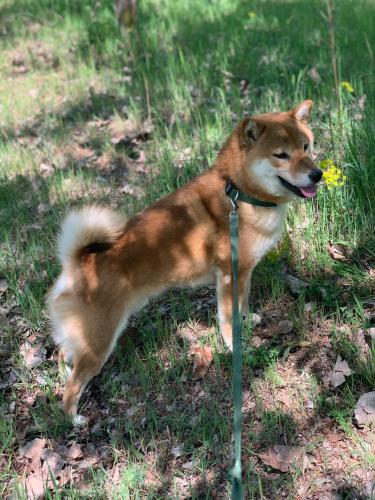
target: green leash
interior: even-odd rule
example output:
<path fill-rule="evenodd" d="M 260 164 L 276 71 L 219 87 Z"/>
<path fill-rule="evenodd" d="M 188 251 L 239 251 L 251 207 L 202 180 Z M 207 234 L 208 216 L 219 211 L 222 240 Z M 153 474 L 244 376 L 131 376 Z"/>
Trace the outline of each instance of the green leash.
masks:
<path fill-rule="evenodd" d="M 234 423 L 235 460 L 233 468 L 230 471 L 229 475 L 232 482 L 232 500 L 243 500 L 243 490 L 241 468 L 241 435 L 242 413 L 242 351 L 241 320 L 238 299 L 238 282 L 239 232 L 238 201 L 242 201 L 256 206 L 269 207 L 277 207 L 275 203 L 258 200 L 247 195 L 241 192 L 231 184 L 227 184 L 225 192 L 231 200 L 233 210 L 230 213 L 229 219 L 230 229 L 231 263 L 233 295 L 232 300 L 232 327 L 233 349 L 233 401 Z"/>

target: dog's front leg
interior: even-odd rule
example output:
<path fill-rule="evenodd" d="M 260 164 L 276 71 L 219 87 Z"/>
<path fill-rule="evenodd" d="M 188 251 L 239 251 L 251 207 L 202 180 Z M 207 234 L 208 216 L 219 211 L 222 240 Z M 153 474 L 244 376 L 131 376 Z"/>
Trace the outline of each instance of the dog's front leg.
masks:
<path fill-rule="evenodd" d="M 244 273 L 244 283 L 242 296 L 239 297 L 239 301 L 240 313 L 243 320 L 245 320 L 247 316 L 249 313 L 249 297 L 251 281 L 251 272 L 246 272 L 248 273 Z"/>
<path fill-rule="evenodd" d="M 230 350 L 232 350 L 232 292 L 232 283 L 231 272 L 229 271 L 217 270 L 217 293 L 218 313 L 220 330 L 225 343 Z M 250 287 L 250 272 L 248 271 L 240 271 L 238 282 L 238 294 L 239 306 L 242 317 L 246 316 L 249 309 L 248 302 L 248 298 Z"/>

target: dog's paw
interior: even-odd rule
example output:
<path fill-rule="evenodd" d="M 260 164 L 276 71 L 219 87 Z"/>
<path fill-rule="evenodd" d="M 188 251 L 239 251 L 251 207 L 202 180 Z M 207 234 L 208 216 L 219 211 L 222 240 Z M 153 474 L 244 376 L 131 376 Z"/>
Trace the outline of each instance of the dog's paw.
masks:
<path fill-rule="evenodd" d="M 72 420 L 74 427 L 78 428 L 82 428 L 87 424 L 88 420 L 87 418 L 82 415 L 75 415 L 72 419 Z"/>
<path fill-rule="evenodd" d="M 212 349 L 209 347 L 202 347 L 197 345 L 193 345 L 189 350 L 189 354 L 192 356 L 194 361 L 191 380 L 196 381 L 203 378 L 207 373 L 213 361 Z"/>

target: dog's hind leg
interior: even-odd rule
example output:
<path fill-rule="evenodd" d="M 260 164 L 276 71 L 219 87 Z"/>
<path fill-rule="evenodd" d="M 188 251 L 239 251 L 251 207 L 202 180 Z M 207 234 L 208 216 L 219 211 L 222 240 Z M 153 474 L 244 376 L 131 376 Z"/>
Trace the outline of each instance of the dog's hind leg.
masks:
<path fill-rule="evenodd" d="M 84 342 L 82 348 L 76 352 L 73 361 L 73 370 L 67 382 L 63 397 L 63 408 L 64 412 L 72 416 L 76 416 L 79 400 L 85 388 L 92 378 L 100 373 L 103 366 L 112 352 L 119 336 L 126 324 L 128 315 L 123 316 L 120 322 L 114 321 L 113 317 L 87 312 L 81 318 L 81 323 Z"/>
<path fill-rule="evenodd" d="M 110 335 L 107 325 L 107 333 L 104 324 L 98 323 L 96 330 L 97 333 L 96 338 L 98 342 L 90 346 L 85 350 L 76 354 L 73 364 L 73 370 L 66 384 L 63 399 L 63 409 L 65 413 L 74 417 L 77 415 L 77 409 L 80 398 L 86 386 L 94 376 L 99 374 L 103 366 L 111 354 L 116 344 L 117 340 L 127 321 L 123 319 L 119 324 L 116 329 L 113 329 Z M 91 329 L 91 334 L 94 333 Z"/>
<path fill-rule="evenodd" d="M 54 338 L 60 347 L 58 358 L 60 373 L 68 378 L 63 398 L 63 408 L 66 413 L 72 416 L 76 415 L 80 397 L 86 386 L 93 377 L 99 373 L 115 346 L 118 338 L 126 325 L 129 314 L 127 314 L 125 305 L 123 300 L 113 301 L 109 306 L 97 303 L 89 304 L 76 295 L 66 293 L 50 301 L 50 311 L 54 329 Z"/>
<path fill-rule="evenodd" d="M 87 352 L 78 356 L 74 363 L 74 366 L 71 375 L 68 380 L 65 389 L 63 397 L 63 409 L 65 413 L 74 417 L 77 415 L 77 409 L 79 400 L 83 391 L 92 378 L 99 373 L 107 358 L 107 356 L 97 356 L 91 352 Z"/>

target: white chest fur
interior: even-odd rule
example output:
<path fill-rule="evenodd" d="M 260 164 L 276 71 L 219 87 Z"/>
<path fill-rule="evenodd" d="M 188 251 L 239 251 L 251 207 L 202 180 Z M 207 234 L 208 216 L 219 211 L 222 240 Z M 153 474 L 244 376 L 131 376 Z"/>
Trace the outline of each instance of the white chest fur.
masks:
<path fill-rule="evenodd" d="M 240 215 L 243 219 L 249 243 L 249 251 L 252 258 L 257 264 L 269 250 L 276 244 L 280 237 L 283 227 L 286 211 L 286 203 L 273 208 L 263 207 L 243 206 Z"/>

